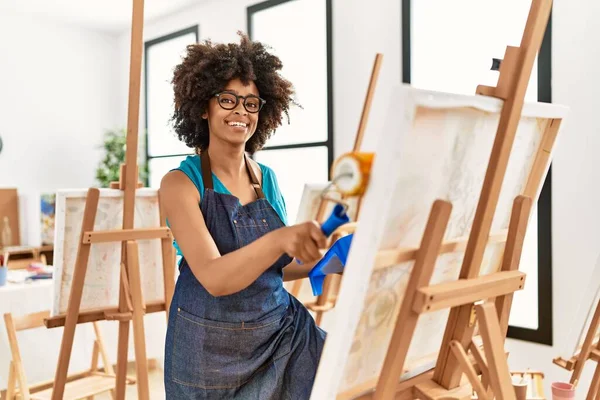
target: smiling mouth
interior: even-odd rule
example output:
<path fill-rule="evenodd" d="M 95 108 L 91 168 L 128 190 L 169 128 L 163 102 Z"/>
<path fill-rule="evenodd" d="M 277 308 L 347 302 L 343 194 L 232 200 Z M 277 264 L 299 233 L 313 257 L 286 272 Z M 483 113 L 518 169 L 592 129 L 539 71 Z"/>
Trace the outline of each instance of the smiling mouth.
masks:
<path fill-rule="evenodd" d="M 247 128 L 248 126 L 249 125 L 243 122 L 227 122 L 228 125 L 232 127 L 236 127 Z"/>

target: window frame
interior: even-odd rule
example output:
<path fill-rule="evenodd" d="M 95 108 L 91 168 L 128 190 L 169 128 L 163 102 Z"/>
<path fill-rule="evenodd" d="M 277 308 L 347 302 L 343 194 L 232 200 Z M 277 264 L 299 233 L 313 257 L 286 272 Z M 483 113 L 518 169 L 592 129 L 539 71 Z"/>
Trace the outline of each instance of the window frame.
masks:
<path fill-rule="evenodd" d="M 288 149 L 298 149 L 312 147 L 320 147 L 322 146 L 327 148 L 327 168 L 328 166 L 327 176 L 330 177 L 330 170 L 334 160 L 334 129 L 333 98 L 333 74 L 332 70 L 333 66 L 332 58 L 332 0 L 325 0 L 326 16 L 326 36 L 327 88 L 327 138 L 325 141 L 313 142 L 308 142 L 270 146 L 267 145 L 258 151 L 272 151 Z M 253 40 L 253 25 L 252 18 L 254 14 L 282 4 L 298 0 L 268 0 L 247 7 L 247 30 L 249 38 Z"/>
<path fill-rule="evenodd" d="M 534 329 L 509 325 L 507 334 L 507 338 L 515 339 L 553 346 L 552 282 L 552 166 L 550 166 L 537 203 L 538 219 L 538 307 L 538 328 Z M 551 12 L 538 56 L 538 63 L 537 67 L 538 79 L 537 97 L 539 102 L 552 103 L 552 88 L 551 84 L 552 68 L 551 64 L 552 58 L 552 14 Z M 402 63 L 401 78 L 403 83 L 411 84 L 411 25 L 412 21 L 411 0 L 402 0 L 401 9 L 401 45 Z"/>
<path fill-rule="evenodd" d="M 190 153 L 172 154 L 153 156 L 149 155 L 149 143 L 150 133 L 148 129 L 148 74 L 149 62 L 148 51 L 152 46 L 180 37 L 191 33 L 195 33 L 195 42 L 198 43 L 199 39 L 199 25 L 195 24 L 186 28 L 149 40 L 144 42 L 144 126 L 145 130 L 144 134 L 145 144 L 144 142 L 145 152 L 145 162 L 148 169 L 145 179 L 145 186 L 149 186 L 151 179 L 150 160 L 153 159 L 185 156 L 193 154 L 193 149 Z"/>

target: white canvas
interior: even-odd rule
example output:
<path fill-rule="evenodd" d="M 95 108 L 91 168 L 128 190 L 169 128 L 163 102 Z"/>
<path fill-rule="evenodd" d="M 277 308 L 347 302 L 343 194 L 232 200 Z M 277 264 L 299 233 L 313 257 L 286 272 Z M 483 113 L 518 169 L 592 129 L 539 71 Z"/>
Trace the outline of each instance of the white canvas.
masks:
<path fill-rule="evenodd" d="M 302 195 L 296 216 L 296 220 L 295 223 L 297 224 L 316 219 L 320 204 L 321 204 L 321 196 L 323 191 L 327 189 L 330 182 L 325 183 L 305 183 Z M 331 203 L 328 206 L 329 213 L 335 204 Z M 340 198 L 339 194 L 336 198 Z M 327 211 L 324 215 L 328 215 Z M 335 195 L 337 191 L 332 194 Z"/>
<path fill-rule="evenodd" d="M 592 275 L 588 282 L 590 282 L 584 293 L 578 310 L 570 324 L 571 329 L 567 338 L 562 347 L 560 356 L 565 360 L 568 360 L 575 356 L 579 355 L 587 335 L 591 327 L 592 320 L 597 307 L 600 307 L 600 257 L 599 257 Z M 594 334 L 593 343 L 597 344 L 600 339 L 600 325 Z"/>
<path fill-rule="evenodd" d="M 54 289 L 52 315 L 62 314 L 66 312 L 76 260 L 87 193 L 87 189 L 57 191 L 56 206 L 54 260 L 54 272 L 53 277 Z M 90 252 L 80 310 L 118 305 L 121 252 L 121 242 L 92 244 Z M 160 239 L 138 240 L 140 270 L 143 296 L 145 303 L 164 300 L 162 252 Z M 94 226 L 94 230 L 122 229 L 123 213 L 123 191 L 115 189 L 100 189 L 100 197 Z M 158 193 L 156 189 L 142 188 L 136 191 L 134 222 L 134 228 L 160 227 L 160 218 L 158 200 Z"/>
<path fill-rule="evenodd" d="M 378 250 L 418 247 L 433 203 L 437 199 L 451 201 L 453 207 L 444 241 L 463 240 L 468 237 L 474 217 L 500 115 L 502 101 L 491 97 L 448 94 L 417 89 L 401 84 L 393 92 L 385 128 L 379 135 L 370 181 L 363 200 L 357 228 L 347 262 L 336 307 L 336 323 L 329 331 L 314 385 L 311 399 L 331 399 L 358 387 L 373 387 L 379 375 L 414 261 L 375 270 L 373 264 Z M 514 198 L 520 194 L 527 194 L 536 202 L 549 164 L 544 165 L 544 171 L 538 182 L 527 182 L 538 150 L 553 119 L 562 119 L 566 114 L 566 108 L 547 104 L 533 104 L 524 106 L 490 234 L 506 234 Z M 401 379 L 406 379 L 434 367 L 450 310 L 443 310 L 421 316 L 412 340 Z M 462 263 L 463 251 L 440 255 L 436 264 L 431 284 L 457 279 Z M 504 242 L 488 244 L 480 273 L 484 274 L 499 270 Z"/>

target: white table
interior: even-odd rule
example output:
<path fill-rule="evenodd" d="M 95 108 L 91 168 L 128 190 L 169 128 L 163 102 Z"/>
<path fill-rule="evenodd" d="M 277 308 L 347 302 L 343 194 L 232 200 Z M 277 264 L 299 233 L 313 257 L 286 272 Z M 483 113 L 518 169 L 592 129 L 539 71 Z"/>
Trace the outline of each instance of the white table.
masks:
<path fill-rule="evenodd" d="M 7 385 L 9 363 L 11 356 L 3 317 L 4 313 L 11 312 L 15 316 L 41 311 L 50 310 L 52 302 L 52 280 L 47 280 L 18 284 L 8 283 L 0 288 L 0 347 L 0 390 L 6 389 Z M 43 327 L 38 329 L 18 332 L 17 336 L 28 384 L 32 384 L 41 381 L 53 379 L 58 358 L 63 328 L 47 329 Z M 148 359 L 157 359 L 162 369 L 164 354 L 164 341 L 166 330 L 166 316 L 164 312 L 145 315 L 146 350 Z M 69 373 L 85 370 L 90 368 L 93 342 L 95 338 L 92 324 L 79 324 L 77 328 L 69 368 Z M 112 321 L 102 321 L 100 325 L 111 362 L 116 363 L 118 336 L 118 322 Z M 129 342 L 129 360 L 134 360 L 133 341 L 133 332 L 130 328 Z"/>

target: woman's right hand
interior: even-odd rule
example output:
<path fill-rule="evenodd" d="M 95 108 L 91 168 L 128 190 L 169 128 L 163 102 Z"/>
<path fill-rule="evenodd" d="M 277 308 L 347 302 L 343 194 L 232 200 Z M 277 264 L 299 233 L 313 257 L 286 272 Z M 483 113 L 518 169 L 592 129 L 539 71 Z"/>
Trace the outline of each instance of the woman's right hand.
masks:
<path fill-rule="evenodd" d="M 282 251 L 291 257 L 295 258 L 303 263 L 310 263 L 321 258 L 321 254 L 319 250 L 325 248 L 327 244 L 327 239 L 316 221 L 310 221 L 299 224 L 282 228 L 273 232 L 279 246 Z"/>

